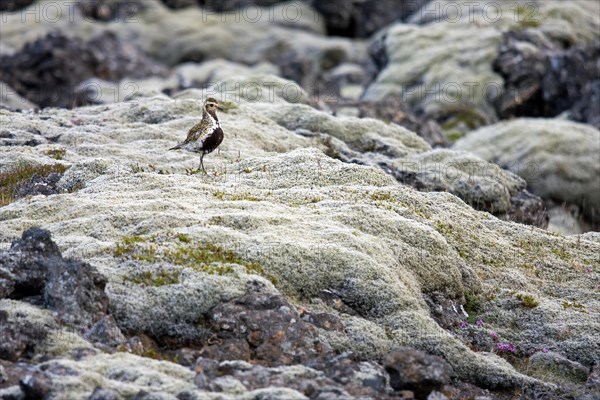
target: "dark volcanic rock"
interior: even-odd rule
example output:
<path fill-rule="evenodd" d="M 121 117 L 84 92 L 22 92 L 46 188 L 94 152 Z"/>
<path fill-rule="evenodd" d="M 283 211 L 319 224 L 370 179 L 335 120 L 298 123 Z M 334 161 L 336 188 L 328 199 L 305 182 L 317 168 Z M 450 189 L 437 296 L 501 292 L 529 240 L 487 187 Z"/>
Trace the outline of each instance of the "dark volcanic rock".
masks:
<path fill-rule="evenodd" d="M 306 2 L 317 9 L 324 17 L 329 35 L 340 36 L 366 38 L 378 30 L 386 26 L 395 21 L 404 20 L 421 7 L 427 0 L 373 0 L 359 1 L 337 0 L 324 1 L 314 0 L 307 0 Z"/>
<path fill-rule="evenodd" d="M 0 359 L 11 361 L 16 361 L 21 358 L 30 358 L 35 354 L 36 346 L 40 343 L 47 337 L 48 331 L 45 327 L 30 321 L 24 316 L 18 315 L 10 317 L 8 313 L 4 310 L 0 310 Z"/>
<path fill-rule="evenodd" d="M 10 247 L 11 252 L 26 253 L 35 253 L 37 256 L 46 258 L 55 256 L 60 257 L 61 255 L 58 246 L 52 241 L 50 232 L 46 230 L 38 228 L 31 228 L 23 232 L 21 239 L 13 242 Z"/>
<path fill-rule="evenodd" d="M 49 398 L 51 391 L 51 382 L 48 376 L 43 372 L 37 369 L 33 374 L 27 375 L 19 381 L 19 385 L 25 396 L 25 400 L 32 400 L 45 399 Z"/>
<path fill-rule="evenodd" d="M 78 371 L 63 365 L 60 362 L 50 361 L 35 367 L 19 381 L 19 385 L 22 391 L 25 395 L 25 400 L 31 400 L 50 399 L 57 398 L 58 387 L 57 382 L 60 381 L 60 377 L 68 377 L 72 380 L 81 375 Z"/>
<path fill-rule="evenodd" d="M 329 35 L 357 38 L 366 38 L 378 30 L 395 21 L 405 20 L 422 6 L 428 0 L 363 0 L 359 1 L 343 0 L 301 0 L 315 8 L 323 17 Z M 285 2 L 281 0 L 197 0 L 200 6 L 215 12 L 240 11 L 247 7 L 266 7 Z M 193 0 L 161 0 L 168 6 L 172 8 L 182 8 L 191 5 Z"/>
<path fill-rule="evenodd" d="M 265 7 L 274 5 L 282 1 L 280 0 L 198 0 L 198 3 L 203 7 L 210 10 L 218 12 L 237 11 L 242 9 L 246 7 L 253 6 Z M 165 2 L 173 2 L 174 0 L 162 0 Z M 176 2 L 180 2 L 183 0 L 175 0 Z"/>
<path fill-rule="evenodd" d="M 390 385 L 396 390 L 413 390 L 417 399 L 426 399 L 429 394 L 434 390 L 438 390 L 444 385 L 449 382 L 452 370 L 448 363 L 441 357 L 429 355 L 411 348 L 398 348 L 393 350 L 385 356 L 383 362 L 386 370 L 390 376 Z"/>
<path fill-rule="evenodd" d="M 193 365 L 198 358 L 200 354 L 200 350 L 195 349 L 187 347 L 182 347 L 173 352 L 171 358 L 181 365 L 189 367 Z"/>
<path fill-rule="evenodd" d="M 298 48 L 286 44 L 281 47 L 280 51 L 276 52 L 268 60 L 280 68 L 282 77 L 295 81 L 308 90 L 316 97 L 327 97 L 337 88 L 329 81 L 326 78 L 335 68 L 349 61 L 350 54 L 341 47 L 332 47 L 325 49 L 314 49 L 309 51 L 315 53 L 307 57 L 306 49 Z M 319 84 L 325 85 L 324 93 L 320 93 Z"/>
<path fill-rule="evenodd" d="M 134 79 L 155 75 L 165 76 L 168 70 L 148 57 L 140 50 L 133 45 L 120 41 L 114 33 L 106 31 L 87 42 L 76 38 L 70 38 L 61 33 L 51 33 L 26 45 L 13 55 L 1 57 L 0 62 L 3 66 L 0 72 L 0 80 L 6 82 L 21 95 L 42 107 L 54 106 L 59 107 L 70 107 L 87 104 L 84 100 L 74 97 L 74 90 L 81 82 L 93 77 L 115 81 L 128 77 Z"/>
<path fill-rule="evenodd" d="M 23 394 L 19 387 L 19 380 L 23 378 L 23 377 L 36 371 L 37 367 L 33 365 L 22 362 L 17 362 L 15 363 L 0 359 L 0 389 L 12 388 L 11 392 L 13 392 L 18 395 L 14 397 L 6 396 L 0 398 L 3 400 L 22 399 Z M 22 397 L 18 397 L 19 394 Z"/>
<path fill-rule="evenodd" d="M 525 189 L 526 185 L 524 181 L 510 187 L 506 193 L 510 197 L 506 199 L 509 203 L 500 208 L 496 202 L 497 198 L 489 196 L 487 191 L 483 190 L 480 184 L 467 180 L 452 182 L 433 178 L 437 172 L 435 168 L 431 169 L 425 168 L 415 170 L 409 163 L 396 165 L 380 163 L 384 170 L 392 175 L 400 182 L 421 191 L 448 191 L 461 198 L 465 203 L 478 210 L 488 212 L 501 219 L 531 225 L 542 228 L 547 228 L 549 220 L 543 200 L 538 196 L 531 194 Z M 473 169 L 473 176 L 480 174 Z M 448 150 L 433 150 L 439 152 L 444 152 Z M 452 165 L 444 163 L 444 167 Z M 489 173 L 485 171 L 484 176 Z"/>
<path fill-rule="evenodd" d="M 502 214 L 496 214 L 496 216 L 502 219 L 535 226 L 544 229 L 548 226 L 549 219 L 544 202 L 540 197 L 532 194 L 526 190 L 522 190 L 511 196 L 510 202 L 511 206 L 509 212 Z"/>
<path fill-rule="evenodd" d="M 193 6 L 198 6 L 198 3 L 199 4 L 197 0 L 161 0 L 166 6 L 172 9 L 180 9 Z"/>
<path fill-rule="evenodd" d="M 200 389 L 215 391 L 222 391 L 233 384 L 252 390 L 274 386 L 291 388 L 303 393 L 310 398 L 344 398 L 386 396 L 392 392 L 383 366 L 372 362 L 357 362 L 349 352 L 338 356 L 319 340 L 317 327 L 344 335 L 344 326 L 339 317 L 333 314 L 300 312 L 281 295 L 253 293 L 216 307 L 211 313 L 214 335 L 201 353 L 193 368 L 197 371 L 196 384 Z M 292 366 L 294 373 L 288 373 L 285 366 Z M 239 382 L 232 383 L 231 378 Z"/>
<path fill-rule="evenodd" d="M 340 384 L 347 385 L 346 388 L 351 394 L 358 396 L 372 396 L 385 393 L 390 389 L 388 382 L 388 375 L 382 365 L 371 362 L 358 362 L 352 358 L 351 354 L 345 353 L 338 356 L 324 359 L 308 364 L 311 368 L 324 372 L 327 377 Z M 353 386 L 358 384 L 358 388 Z"/>
<path fill-rule="evenodd" d="M 104 389 L 99 387 L 97 387 L 93 392 L 89 398 L 88 400 L 120 400 L 121 396 L 116 392 L 112 390 L 108 389 Z"/>
<path fill-rule="evenodd" d="M 495 104 L 499 116 L 504 119 L 521 116 L 544 117 L 553 117 L 568 110 L 570 119 L 580 122 L 585 122 L 600 128 L 600 53 L 600 41 L 596 41 L 590 45 L 582 45 L 564 48 L 565 43 L 556 43 L 545 40 L 525 32 L 506 32 L 503 46 L 493 65 L 496 71 L 502 75 L 505 81 L 504 91 Z"/>
<path fill-rule="evenodd" d="M 442 133 L 442 129 L 435 120 L 420 117 L 414 112 L 397 96 L 388 96 L 382 100 L 375 102 L 361 102 L 359 106 L 360 113 L 360 117 L 374 118 L 398 124 L 416 133 L 428 142 L 432 147 L 448 146 L 449 144 Z"/>
<path fill-rule="evenodd" d="M 108 298 L 104 291 L 107 280 L 101 275 L 90 264 L 80 261 L 62 258 L 59 249 L 52 240 L 49 231 L 37 228 L 31 228 L 24 232 L 21 239 L 14 242 L 8 252 L 0 253 L 0 298 L 7 298 L 18 299 L 30 296 L 43 295 L 45 306 L 57 311 L 61 319 L 77 325 L 85 325 L 92 324 L 106 314 L 108 303 Z"/>
<path fill-rule="evenodd" d="M 160 400 L 164 399 L 164 395 L 152 393 L 145 390 L 140 390 L 133 399 L 134 400 Z"/>
<path fill-rule="evenodd" d="M 237 359 L 242 360 L 251 360 L 251 353 L 249 343 L 244 339 L 234 339 L 227 339 L 223 340 L 217 345 L 211 345 L 204 349 L 201 354 L 205 357 L 223 360 L 229 359 L 233 360 Z"/>
<path fill-rule="evenodd" d="M 36 0 L 4 0 L 0 2 L 0 12 L 11 12 L 20 10 L 32 4 Z"/>
<path fill-rule="evenodd" d="M 271 368 L 240 361 L 226 361 L 218 363 L 213 360 L 202 358 L 198 359 L 194 369 L 198 372 L 195 381 L 199 389 L 220 392 L 233 385 L 250 390 L 260 389 L 270 387 L 283 387 L 293 389 L 302 393 L 310 399 L 326 399 L 379 398 L 393 398 L 383 367 L 373 363 L 357 363 L 349 359 L 346 354 L 335 358 L 331 358 L 327 364 L 316 365 L 311 368 L 300 366 Z"/>
<path fill-rule="evenodd" d="M 19 198 L 36 195 L 46 195 L 46 196 L 59 193 L 57 186 L 57 184 L 63 174 L 56 173 L 52 173 L 46 176 L 33 175 L 31 179 L 24 184 L 17 188 L 17 197 Z"/>
<path fill-rule="evenodd" d="M 105 277 L 100 274 L 89 264 L 81 261 L 60 259 L 62 260 L 48 264 L 48 275 L 44 293 L 45 305 L 60 312 L 62 320 L 77 324 L 88 324 L 97 320 L 107 312 L 108 304 L 108 297 L 104 291 L 107 281 Z"/>
<path fill-rule="evenodd" d="M 125 338 L 116 323 L 113 317 L 108 314 L 98 321 L 88 330 L 84 334 L 85 339 L 93 343 L 111 347 L 116 346 L 124 342 Z"/>
<path fill-rule="evenodd" d="M 278 295 L 252 293 L 241 298 L 217 306 L 211 313 L 211 324 L 216 336 L 212 340 L 217 342 L 208 346 L 203 350 L 202 356 L 222 360 L 240 359 L 245 360 L 255 359 L 266 365 L 287 365 L 295 363 L 302 363 L 325 354 L 330 350 L 318 339 L 318 330 L 315 325 L 302 319 L 296 308 L 283 297 Z"/>
<path fill-rule="evenodd" d="M 47 268 L 46 264 L 50 259 L 60 258 L 60 251 L 54 242 L 52 242 L 49 232 L 38 228 L 31 228 L 23 233 L 22 238 L 12 243 L 10 250 L 7 252 L 0 253 L 0 298 L 6 298 L 19 299 L 23 297 L 38 295 L 42 293 L 45 283 Z"/>
<path fill-rule="evenodd" d="M 368 49 L 368 53 L 371 64 L 373 70 L 370 72 L 372 73 L 371 80 L 375 79 L 379 72 L 387 66 L 389 60 L 386 48 L 386 40 L 387 36 L 385 31 L 384 31 L 374 36 L 369 45 Z"/>

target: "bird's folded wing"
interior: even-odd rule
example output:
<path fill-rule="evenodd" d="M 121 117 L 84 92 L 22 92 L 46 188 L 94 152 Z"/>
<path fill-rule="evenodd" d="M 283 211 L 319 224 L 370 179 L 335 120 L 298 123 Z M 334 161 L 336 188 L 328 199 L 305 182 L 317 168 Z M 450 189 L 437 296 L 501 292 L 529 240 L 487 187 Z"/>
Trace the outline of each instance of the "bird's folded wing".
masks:
<path fill-rule="evenodd" d="M 186 140 L 185 139 L 184 144 L 197 141 L 203 142 L 210 132 L 208 128 L 209 122 L 208 124 L 206 120 L 202 120 L 191 128 L 188 132 Z"/>

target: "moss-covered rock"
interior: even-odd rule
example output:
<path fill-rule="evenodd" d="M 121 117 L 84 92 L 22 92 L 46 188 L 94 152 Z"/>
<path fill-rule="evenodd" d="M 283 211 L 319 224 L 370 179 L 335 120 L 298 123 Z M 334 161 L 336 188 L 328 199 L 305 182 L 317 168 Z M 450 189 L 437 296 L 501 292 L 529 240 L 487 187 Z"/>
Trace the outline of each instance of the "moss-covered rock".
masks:
<path fill-rule="evenodd" d="M 533 36 L 569 45 L 590 43 L 595 40 L 600 24 L 600 9 L 597 3 L 585 1 L 560 2 L 552 1 L 525 3 L 493 2 L 463 3 L 446 0 L 437 0 L 426 3 L 407 23 L 399 23 L 386 28 L 373 37 L 372 48 L 383 49 L 375 53 L 378 62 L 382 68 L 376 79 L 366 90 L 363 98 L 373 101 L 380 100 L 390 95 L 398 96 L 430 118 L 436 119 L 441 125 L 449 139 L 454 140 L 470 130 L 495 122 L 498 118 L 493 103 L 504 89 L 504 79 L 493 67 L 505 32 L 528 30 Z"/>
<path fill-rule="evenodd" d="M 600 131 L 590 126 L 565 120 L 523 118 L 496 124 L 473 131 L 454 145 L 454 149 L 470 151 L 489 161 L 493 162 L 525 179 L 531 191 L 544 198 L 560 204 L 566 203 L 578 206 L 582 214 L 597 226 L 600 226 L 600 147 Z"/>
<path fill-rule="evenodd" d="M 0 118 L 8 130 L 43 126 L 42 135 L 60 135 L 55 144 L 68 148 L 62 162 L 75 165 L 98 159 L 108 160 L 106 168 L 84 178 L 86 185 L 76 192 L 20 199 L 0 209 L 0 241 L 7 242 L 34 224 L 50 230 L 65 256 L 83 257 L 107 277 L 111 312 L 125 333 L 144 333 L 157 339 L 191 341 L 211 338 L 205 314 L 216 306 L 255 291 L 283 294 L 301 307 L 337 313 L 346 328 L 344 334 L 323 333 L 324 340 L 336 351 L 352 351 L 365 360 L 377 360 L 394 346 L 412 346 L 444 357 L 453 367 L 455 377 L 488 387 L 548 386 L 529 376 L 519 367 L 529 351 L 546 347 L 559 351 L 564 357 L 588 366 L 595 362 L 594 338 L 599 335 L 597 286 L 600 245 L 586 238 L 563 237 L 523 225 L 501 221 L 486 213 L 478 212 L 448 192 L 422 193 L 400 184 L 380 168 L 343 163 L 310 146 L 322 145 L 314 136 L 298 134 L 289 129 L 318 129 L 321 124 L 334 138 L 362 149 L 361 135 L 371 135 L 391 144 L 387 160 L 428 152 L 428 146 L 414 134 L 392 125 L 323 115 L 304 106 L 279 100 L 275 104 L 242 102 L 220 116 L 226 137 L 220 152 L 206 157 L 208 175 L 187 172 L 196 161 L 194 155 L 167 151 L 198 118 L 201 93 L 189 92 L 190 97 L 171 100 L 164 96 L 139 99 L 135 102 L 81 108 L 76 111 L 49 109 L 37 115 L 0 111 Z M 482 319 L 481 333 L 491 337 L 491 332 L 517 350 L 509 354 L 498 348 L 479 348 L 457 331 L 467 303 L 470 321 Z M 48 146 L 0 148 L 4 165 L 24 157 L 44 159 Z M 524 307 L 515 294 L 530 294 L 539 304 L 535 308 Z M 223 253 L 196 258 L 209 244 Z M 504 181 L 505 186 L 519 186 L 520 178 Z M 433 318 L 433 312 L 445 315 L 445 324 Z M 176 279 L 160 272 L 179 271 Z M 336 297 L 331 303 L 324 294 Z M 474 308 L 473 295 L 480 301 Z M 185 249 L 178 258 L 177 248 Z"/>

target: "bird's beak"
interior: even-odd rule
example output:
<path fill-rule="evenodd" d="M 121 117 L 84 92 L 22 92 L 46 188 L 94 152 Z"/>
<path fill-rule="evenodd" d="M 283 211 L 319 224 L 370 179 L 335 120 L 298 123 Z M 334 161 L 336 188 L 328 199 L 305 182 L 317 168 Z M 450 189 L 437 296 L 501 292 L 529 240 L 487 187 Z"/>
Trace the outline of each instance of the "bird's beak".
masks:
<path fill-rule="evenodd" d="M 221 106 L 223 105 L 219 105 L 218 104 L 217 109 L 223 111 L 227 111 L 228 109 L 228 108 Z"/>

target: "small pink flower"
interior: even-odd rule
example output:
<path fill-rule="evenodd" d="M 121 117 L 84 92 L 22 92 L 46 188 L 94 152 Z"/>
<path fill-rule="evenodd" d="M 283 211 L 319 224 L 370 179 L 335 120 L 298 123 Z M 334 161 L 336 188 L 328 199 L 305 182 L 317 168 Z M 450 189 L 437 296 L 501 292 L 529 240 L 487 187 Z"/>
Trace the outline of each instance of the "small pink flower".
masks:
<path fill-rule="evenodd" d="M 468 322 L 464 321 L 462 321 L 460 325 L 461 328 L 465 328 L 469 325 Z"/>
<path fill-rule="evenodd" d="M 496 346 L 498 349 L 502 351 L 515 353 L 516 351 L 515 347 L 512 345 L 508 343 L 497 343 Z"/>
<path fill-rule="evenodd" d="M 477 328 L 478 327 L 482 327 L 483 326 L 483 322 L 480 318 L 476 323 Z"/>
<path fill-rule="evenodd" d="M 545 347 L 541 350 L 545 353 L 546 353 L 550 350 L 546 347 Z"/>
<path fill-rule="evenodd" d="M 592 271 L 592 269 L 591 268 L 587 268 L 586 271 L 587 273 L 591 273 Z"/>
<path fill-rule="evenodd" d="M 495 340 L 498 340 L 499 336 L 498 335 L 495 331 L 491 331 L 493 332 L 490 332 L 491 337 Z"/>

